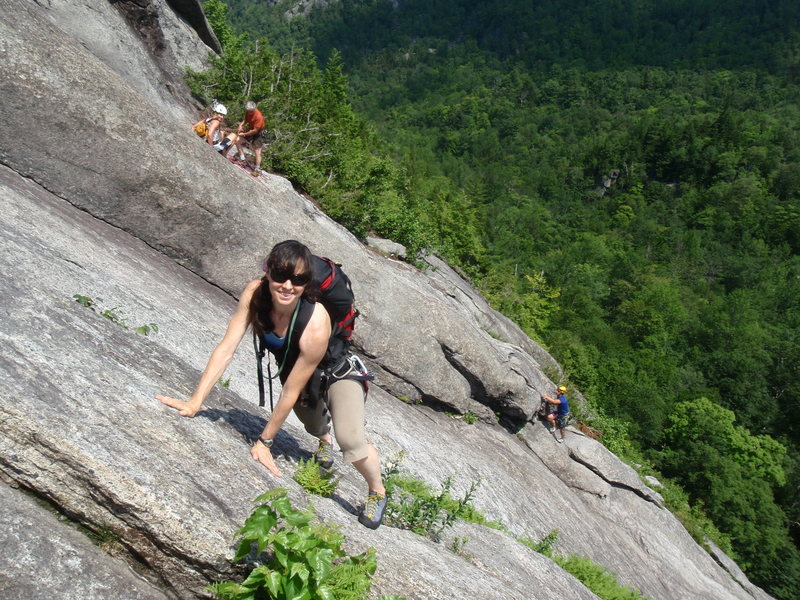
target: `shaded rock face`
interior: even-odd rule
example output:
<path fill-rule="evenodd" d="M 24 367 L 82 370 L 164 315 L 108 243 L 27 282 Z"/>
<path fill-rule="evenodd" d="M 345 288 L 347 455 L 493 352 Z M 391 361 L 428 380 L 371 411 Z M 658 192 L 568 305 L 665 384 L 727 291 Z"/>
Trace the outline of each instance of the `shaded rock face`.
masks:
<path fill-rule="evenodd" d="M 577 580 L 514 539 L 521 534 L 539 540 L 555 528 L 561 533 L 555 551 L 587 555 L 651 598 L 768 598 L 728 562 L 730 574 L 696 544 L 636 474 L 593 441 L 572 430 L 559 445 L 539 422 L 529 422 L 541 393 L 554 385 L 542 370 L 559 371 L 555 361 L 504 318 L 490 310 L 481 297 L 446 266 L 429 257 L 434 269 L 424 273 L 371 252 L 276 176 L 248 177 L 203 145 L 175 115 L 191 118 L 186 97 L 172 95 L 158 73 L 182 69 L 177 44 L 208 51 L 188 27 L 179 42 L 162 30 L 165 46 L 159 59 L 148 46 L 158 32 L 125 37 L 125 52 L 87 34 L 117 22 L 121 36 L 127 22 L 114 4 L 74 2 L 7 0 L 0 14 L 0 95 L 8 123 L 32 124 L 21 137 L 13 127 L 0 128 L 0 294 L 0 472 L 4 480 L 46 500 L 62 514 L 93 529 L 110 532 L 147 575 L 146 581 L 86 545 L 79 532 L 56 527 L 16 490 L 1 487 L 0 596 L 12 598 L 65 597 L 70 582 L 87 592 L 77 597 L 205 598 L 207 583 L 241 574 L 230 565 L 234 533 L 252 508 L 250 500 L 268 488 L 286 486 L 293 501 L 304 506 L 309 499 L 290 478 L 299 459 L 308 457 L 315 444 L 292 418 L 276 440 L 276 455 L 286 476 L 277 480 L 249 458 L 248 447 L 269 416 L 252 403 L 257 394 L 248 347 L 240 350 L 228 372 L 231 388 L 218 387 L 199 416 L 184 420 L 152 398 L 159 392 L 187 398 L 224 329 L 239 290 L 259 272 L 260 259 L 275 242 L 293 236 L 343 263 L 354 284 L 362 315 L 356 330 L 357 344 L 379 375 L 368 401 L 368 433 L 384 457 L 406 452 L 405 468 L 434 486 L 453 474 L 456 494 L 481 479 L 474 504 L 490 518 L 504 522 L 509 533 L 461 523 L 438 544 L 390 526 L 368 532 L 355 519 L 365 494 L 361 477 L 337 458 L 341 481 L 333 499 L 314 499 L 318 517 L 340 526 L 352 554 L 375 546 L 379 564 L 372 595 L 397 594 L 412 598 L 594 598 Z M 429 406 L 479 412 L 486 420 L 471 426 Z M 61 581 L 40 577 L 32 564 L 55 570 L 62 559 L 85 578 L 64 570 Z M 517 437 L 493 423 L 494 410 L 523 426 Z M 166 4 L 143 1 L 137 5 L 157 7 L 165 22 L 182 20 Z M 46 556 L 30 539 L 51 539 L 56 555 Z M 455 537 L 469 538 L 461 555 L 446 549 Z M 160 330 L 147 336 L 134 333 L 134 326 L 155 323 Z M 75 301 L 74 295 L 94 298 L 100 308 L 95 312 Z M 90 584 L 95 569 L 108 571 L 108 579 Z M 153 106 L 144 119 L 141 106 Z"/>
<path fill-rule="evenodd" d="M 168 5 L 172 8 L 177 16 L 186 21 L 187 24 L 192 27 L 201 41 L 218 53 L 221 51 L 221 47 L 203 12 L 201 7 L 197 0 L 167 0 Z M 184 41 L 188 42 L 192 40 L 191 36 L 187 36 Z"/>

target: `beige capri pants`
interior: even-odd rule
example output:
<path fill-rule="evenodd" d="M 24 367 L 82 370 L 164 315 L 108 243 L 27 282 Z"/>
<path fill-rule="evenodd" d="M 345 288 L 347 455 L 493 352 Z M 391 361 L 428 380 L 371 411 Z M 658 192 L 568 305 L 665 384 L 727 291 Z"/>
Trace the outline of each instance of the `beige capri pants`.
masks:
<path fill-rule="evenodd" d="M 344 460 L 351 463 L 366 458 L 368 454 L 368 446 L 365 427 L 365 388 L 362 382 L 349 379 L 334 380 L 329 387 L 323 401 L 319 401 L 312 407 L 301 399 L 295 404 L 294 411 L 309 434 L 319 438 L 331 432 L 332 423 L 336 441 L 343 453 Z"/>

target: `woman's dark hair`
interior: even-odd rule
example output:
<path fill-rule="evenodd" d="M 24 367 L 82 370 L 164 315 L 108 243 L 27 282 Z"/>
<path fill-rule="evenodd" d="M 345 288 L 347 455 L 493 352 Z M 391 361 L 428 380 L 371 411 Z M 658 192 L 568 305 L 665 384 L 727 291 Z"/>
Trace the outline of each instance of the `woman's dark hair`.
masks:
<path fill-rule="evenodd" d="M 270 294 L 268 273 L 273 270 L 293 274 L 301 263 L 306 274 L 313 276 L 313 255 L 307 246 L 295 240 L 286 240 L 275 245 L 263 263 L 264 276 L 254 292 L 250 302 L 248 314 L 248 322 L 252 327 L 254 332 L 259 335 L 273 330 L 273 325 L 270 315 L 272 304 L 272 299 Z M 316 301 L 319 292 L 317 283 L 312 278 L 303 291 L 302 298 L 311 301 Z"/>

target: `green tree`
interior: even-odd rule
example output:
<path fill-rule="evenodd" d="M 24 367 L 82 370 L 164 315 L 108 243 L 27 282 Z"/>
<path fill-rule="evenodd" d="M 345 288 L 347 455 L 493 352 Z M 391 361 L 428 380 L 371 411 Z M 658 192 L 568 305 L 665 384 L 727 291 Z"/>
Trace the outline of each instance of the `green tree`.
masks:
<path fill-rule="evenodd" d="M 666 474 L 679 480 L 695 501 L 702 499 L 704 506 L 720 530 L 730 536 L 740 563 L 751 578 L 757 581 L 773 581 L 780 569 L 800 574 L 800 556 L 787 534 L 785 513 L 775 504 L 773 491 L 784 484 L 786 476 L 782 465 L 787 448 L 768 436 L 751 434 L 743 427 L 735 424 L 735 414 L 703 397 L 693 401 L 679 403 L 670 417 L 665 436 L 666 448 L 661 451 L 661 462 Z"/>
<path fill-rule="evenodd" d="M 228 22 L 228 5 L 221 0 L 205 0 L 203 3 L 203 10 L 207 19 L 223 49 L 229 49 L 237 43 L 238 38 L 233 29 Z"/>

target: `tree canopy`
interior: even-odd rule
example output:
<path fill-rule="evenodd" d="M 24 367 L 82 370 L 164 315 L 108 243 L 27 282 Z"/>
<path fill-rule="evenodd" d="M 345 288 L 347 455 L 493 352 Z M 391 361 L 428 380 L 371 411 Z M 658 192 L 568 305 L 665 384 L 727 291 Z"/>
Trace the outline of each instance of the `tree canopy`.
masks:
<path fill-rule="evenodd" d="M 780 599 L 800 597 L 800 463 L 800 376 L 800 101 L 799 3 L 783 0 L 768 2 L 543 1 L 433 0 L 340 0 L 287 20 L 292 1 L 272 5 L 252 0 L 229 0 L 231 20 L 247 39 L 215 16 L 215 30 L 222 26 L 225 51 L 210 73 L 193 76 L 196 94 L 235 102 L 254 97 L 264 108 L 274 137 L 264 160 L 313 194 L 330 214 L 358 233 L 375 232 L 417 249 L 432 248 L 467 273 L 493 303 L 556 356 L 571 380 L 602 413 L 623 422 L 635 445 L 660 469 L 676 479 L 730 538 L 750 577 Z M 204 4 L 209 15 L 226 5 L 210 0 Z"/>

